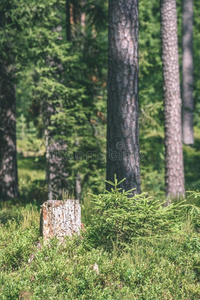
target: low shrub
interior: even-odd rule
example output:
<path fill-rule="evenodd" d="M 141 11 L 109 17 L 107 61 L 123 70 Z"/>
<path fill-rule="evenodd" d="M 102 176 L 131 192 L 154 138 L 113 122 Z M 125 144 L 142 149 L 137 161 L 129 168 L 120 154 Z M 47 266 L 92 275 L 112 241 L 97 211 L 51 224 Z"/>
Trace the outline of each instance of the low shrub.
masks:
<path fill-rule="evenodd" d="M 120 183 L 115 177 L 115 183 L 109 182 L 112 186 L 111 191 L 107 191 L 103 194 L 92 196 L 93 210 L 89 227 L 86 233 L 86 238 L 90 245 L 95 247 L 102 246 L 107 250 L 111 250 L 114 245 L 122 246 L 131 243 L 136 237 L 157 236 L 181 232 L 183 222 L 186 218 L 186 211 L 190 212 L 191 216 L 194 217 L 196 211 L 191 211 L 191 206 L 185 204 L 185 201 L 180 202 L 175 204 L 173 203 L 168 206 L 155 197 L 147 197 L 145 193 L 131 197 L 131 190 L 126 192 L 119 187 Z"/>

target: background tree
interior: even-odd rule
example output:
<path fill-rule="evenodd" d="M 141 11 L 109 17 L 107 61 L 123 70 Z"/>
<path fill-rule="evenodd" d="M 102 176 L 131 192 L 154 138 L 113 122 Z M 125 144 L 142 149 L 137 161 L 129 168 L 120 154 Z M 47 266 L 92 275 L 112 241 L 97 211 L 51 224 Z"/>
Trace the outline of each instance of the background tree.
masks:
<path fill-rule="evenodd" d="M 96 179 L 96 175 L 100 172 L 101 177 L 105 169 L 101 167 L 106 164 L 101 154 L 105 140 L 102 142 L 102 137 L 100 137 L 105 129 L 102 130 L 102 125 L 105 121 L 103 110 L 105 106 L 103 102 L 105 89 L 102 85 L 105 80 L 103 53 L 107 52 L 103 48 L 99 58 L 99 43 L 102 43 L 102 39 L 105 29 L 102 30 L 101 24 L 91 26 L 91 18 L 88 13 L 85 25 L 85 34 L 82 33 L 81 26 L 81 11 L 78 3 L 78 10 L 75 6 L 77 2 L 73 2 L 73 11 L 77 11 L 73 16 L 73 20 L 69 19 L 72 26 L 71 43 L 66 42 L 66 15 L 61 13 L 66 4 L 66 2 L 55 4 L 53 16 L 51 6 L 46 6 L 43 12 L 48 19 L 48 22 L 42 22 L 42 28 L 39 21 L 34 28 L 33 33 L 35 41 L 39 45 L 34 50 L 34 57 L 37 61 L 37 67 L 32 71 L 35 78 L 34 102 L 38 102 L 42 100 L 43 106 L 42 112 L 45 125 L 46 139 L 46 147 L 47 175 L 48 191 L 52 190 L 60 197 L 61 186 L 71 194 L 75 192 L 75 196 L 80 198 L 81 190 L 88 181 L 93 182 L 90 186 L 95 186 L 99 189 L 99 184 Z M 67 186 L 63 184 L 63 179 L 67 174 Z M 97 27 L 101 30 L 95 30 L 96 34 L 92 34 L 93 29 Z M 37 40 L 38 32 L 43 39 Z M 39 46 L 43 51 L 38 51 Z M 107 43 L 103 41 L 103 47 Z M 91 2 L 87 4 L 91 7 Z M 56 30 L 51 30 L 53 26 Z M 55 184 L 52 183 L 55 178 Z M 57 147 L 59 143 L 61 147 Z"/>
<path fill-rule="evenodd" d="M 13 41 L 13 34 L 9 28 L 13 28 L 13 24 L 11 7 L 11 3 L 3 1 L 0 6 L 0 32 L 1 30 L 0 39 L 1 39 L 0 44 L 0 196 L 2 200 L 16 198 L 18 195 L 18 186 L 17 163 L 16 140 L 16 104 L 15 81 L 15 51 Z"/>
<path fill-rule="evenodd" d="M 69 41 L 70 43 L 71 39 L 71 22 L 70 17 L 71 19 L 70 8 L 70 0 L 66 0 L 66 37 L 67 41 Z"/>
<path fill-rule="evenodd" d="M 52 1 L 43 0 L 38 2 L 34 1 L 14 0 L 12 1 L 1 1 L 0 7 L 6 6 L 7 14 L 12 20 L 12 25 L 6 26 L 6 30 L 0 32 L 1 37 L 0 42 L 4 62 L 6 57 L 5 52 L 12 53 L 11 65 L 14 60 L 14 75 L 11 79 L 16 87 L 17 111 L 17 136 L 19 171 L 19 187 L 24 199 L 43 201 L 47 199 L 47 185 L 45 179 L 45 127 L 49 130 L 50 139 L 56 143 L 61 140 L 67 147 L 67 158 L 60 161 L 66 161 L 67 184 L 67 191 L 71 194 L 82 189 L 82 197 L 88 189 L 94 193 L 98 193 L 103 190 L 106 168 L 106 89 L 107 73 L 107 25 L 108 3 L 104 0 L 70 1 L 70 20 L 71 42 L 66 39 L 66 0 Z M 159 1 L 153 0 L 148 2 L 141 0 L 139 6 L 140 49 L 139 53 L 140 75 L 139 87 L 140 109 L 139 113 L 140 131 L 140 167 L 142 183 L 142 189 L 162 197 L 164 190 L 164 125 L 162 79 L 161 42 L 160 33 L 160 16 Z M 198 188 L 200 181 L 197 166 L 199 162 L 199 135 L 200 130 L 199 111 L 200 88 L 198 72 L 200 42 L 199 35 L 199 14 L 200 6 L 199 2 L 194 2 L 194 96 L 196 100 L 194 115 L 194 131 L 196 140 L 193 147 L 184 147 L 185 170 L 187 189 Z M 44 113 L 45 103 L 54 107 L 51 117 L 46 119 L 48 126 L 44 124 Z M 182 16 L 180 0 L 178 0 L 179 36 L 181 41 Z M 10 41 L 9 51 L 7 51 L 5 40 Z M 60 174 L 57 167 L 54 174 Z M 72 7 L 76 5 L 75 14 Z M 180 43 L 178 51 L 182 52 Z M 61 154 L 60 159 L 64 150 L 60 150 Z"/>
<path fill-rule="evenodd" d="M 114 174 L 116 174 L 118 180 L 127 179 L 120 185 L 123 189 L 128 190 L 134 188 L 133 194 L 140 193 L 140 180 L 139 157 L 139 136 L 138 113 L 138 75 L 139 71 L 138 56 L 138 0 L 119 1 L 109 0 L 109 39 L 108 62 L 108 91 L 107 124 L 107 180 L 114 181 Z"/>
<path fill-rule="evenodd" d="M 188 145 L 190 144 L 194 144 L 193 123 L 194 100 L 193 99 L 193 87 L 194 83 L 193 76 L 193 0 L 183 0 L 182 21 L 182 86 L 183 108 L 183 142 Z"/>
<path fill-rule="evenodd" d="M 177 197 L 184 196 L 185 192 L 184 183 L 184 173 L 183 160 L 182 139 L 181 114 L 181 102 L 180 89 L 179 68 L 178 46 L 177 29 L 177 21 L 176 0 L 161 0 L 161 23 L 162 45 L 163 74 L 164 82 L 164 106 L 165 128 L 165 173 L 166 195 L 169 197 Z"/>

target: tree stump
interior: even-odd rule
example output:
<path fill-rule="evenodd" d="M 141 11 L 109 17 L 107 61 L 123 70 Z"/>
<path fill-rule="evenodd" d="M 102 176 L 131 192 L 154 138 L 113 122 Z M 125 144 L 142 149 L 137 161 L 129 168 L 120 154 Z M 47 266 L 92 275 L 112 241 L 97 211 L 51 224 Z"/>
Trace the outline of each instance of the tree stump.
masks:
<path fill-rule="evenodd" d="M 41 208 L 40 215 L 40 231 L 45 241 L 55 237 L 62 241 L 65 236 L 71 236 L 74 234 L 80 234 L 81 224 L 81 208 L 79 200 L 73 200 L 69 199 L 64 201 L 58 200 L 49 200 L 44 203 Z"/>

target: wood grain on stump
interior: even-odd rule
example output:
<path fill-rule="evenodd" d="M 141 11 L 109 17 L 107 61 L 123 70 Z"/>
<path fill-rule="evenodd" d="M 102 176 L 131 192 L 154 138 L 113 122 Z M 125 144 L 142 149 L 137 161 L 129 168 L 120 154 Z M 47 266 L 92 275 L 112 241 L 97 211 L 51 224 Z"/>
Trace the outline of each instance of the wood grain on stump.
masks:
<path fill-rule="evenodd" d="M 68 199 L 63 201 L 59 200 L 49 200 L 44 203 L 41 208 L 40 217 L 40 227 L 41 235 L 43 236 L 44 240 L 48 240 L 56 236 L 59 240 L 63 240 L 65 236 L 71 236 L 74 234 L 80 234 L 81 224 L 81 208 L 79 200 L 72 200 Z"/>

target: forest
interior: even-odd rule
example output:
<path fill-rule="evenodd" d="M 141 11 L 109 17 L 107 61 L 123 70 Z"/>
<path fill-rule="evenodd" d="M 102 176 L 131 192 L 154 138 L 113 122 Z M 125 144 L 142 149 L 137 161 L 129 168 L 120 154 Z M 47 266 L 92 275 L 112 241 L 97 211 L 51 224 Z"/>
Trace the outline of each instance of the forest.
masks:
<path fill-rule="evenodd" d="M 200 170 L 200 81 L 198 69 L 200 62 L 200 2 L 191 0 L 39 0 L 0 0 L 0 299 L 114 299 L 200 299 Z M 40 208 L 46 200 L 77 199 L 81 206 L 81 234 L 66 238 L 63 244 L 55 236 L 47 244 L 41 236 L 40 219 Z"/>

